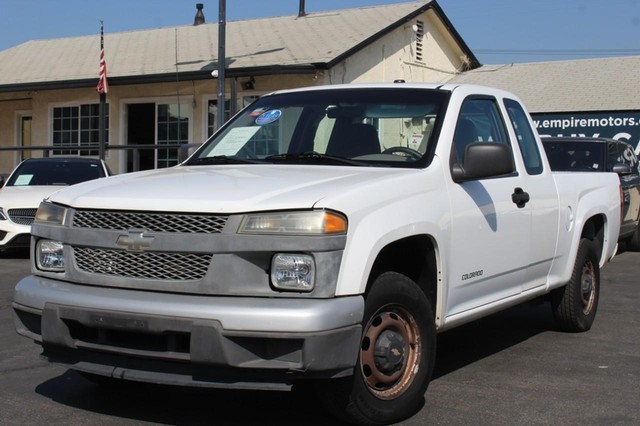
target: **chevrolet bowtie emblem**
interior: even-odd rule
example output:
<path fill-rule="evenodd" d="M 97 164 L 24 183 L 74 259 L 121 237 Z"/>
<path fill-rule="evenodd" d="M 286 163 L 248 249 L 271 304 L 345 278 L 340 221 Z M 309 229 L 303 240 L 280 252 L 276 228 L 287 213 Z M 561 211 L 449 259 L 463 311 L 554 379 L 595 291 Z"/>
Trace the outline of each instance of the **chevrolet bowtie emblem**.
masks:
<path fill-rule="evenodd" d="M 150 247 L 152 242 L 156 238 L 154 237 L 144 236 L 144 231 L 138 231 L 132 230 L 128 232 L 128 235 L 120 235 L 115 243 L 119 246 L 124 246 L 128 251 L 141 252 L 146 248 Z"/>

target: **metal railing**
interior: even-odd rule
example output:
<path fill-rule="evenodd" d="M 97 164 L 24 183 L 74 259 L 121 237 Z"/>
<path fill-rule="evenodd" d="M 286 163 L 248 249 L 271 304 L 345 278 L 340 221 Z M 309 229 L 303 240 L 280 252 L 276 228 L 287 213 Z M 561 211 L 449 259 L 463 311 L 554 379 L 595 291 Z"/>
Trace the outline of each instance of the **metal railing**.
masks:
<path fill-rule="evenodd" d="M 195 148 L 200 146 L 200 144 L 139 144 L 117 145 L 111 145 L 107 144 L 104 148 L 106 152 L 110 150 L 119 151 L 133 151 L 132 164 L 133 164 L 131 172 L 140 170 L 140 152 L 146 150 L 174 149 L 178 149 L 178 163 L 182 162 L 192 153 Z M 84 151 L 92 151 L 99 152 L 99 144 L 84 145 L 33 146 L 23 147 L 0 147 L 0 152 L 9 151 L 17 152 L 28 151 L 36 152 L 41 151 L 43 157 L 49 157 L 52 151 L 73 151 L 77 152 Z"/>

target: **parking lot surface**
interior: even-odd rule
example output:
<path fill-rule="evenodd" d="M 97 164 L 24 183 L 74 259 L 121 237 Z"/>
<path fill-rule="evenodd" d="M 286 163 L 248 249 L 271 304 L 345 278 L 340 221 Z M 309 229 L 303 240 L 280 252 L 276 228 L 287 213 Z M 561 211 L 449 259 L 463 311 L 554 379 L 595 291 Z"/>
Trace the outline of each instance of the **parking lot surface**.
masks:
<path fill-rule="evenodd" d="M 573 334 L 557 331 L 547 303 L 532 303 L 517 307 L 439 335 L 435 375 L 426 395 L 424 408 L 402 425 L 640 425 L 640 253 L 621 253 L 602 270 L 601 298 L 595 325 L 588 333 Z M 40 347 L 16 334 L 10 306 L 13 288 L 20 278 L 30 273 L 25 252 L 9 252 L 0 256 L 0 425 L 48 424 L 53 425 L 148 425 L 152 424 L 215 425 L 335 425 L 340 424 L 323 411 L 313 395 L 297 393 L 210 390 L 134 384 L 112 387 L 96 386 L 72 371 L 39 360 Z"/>

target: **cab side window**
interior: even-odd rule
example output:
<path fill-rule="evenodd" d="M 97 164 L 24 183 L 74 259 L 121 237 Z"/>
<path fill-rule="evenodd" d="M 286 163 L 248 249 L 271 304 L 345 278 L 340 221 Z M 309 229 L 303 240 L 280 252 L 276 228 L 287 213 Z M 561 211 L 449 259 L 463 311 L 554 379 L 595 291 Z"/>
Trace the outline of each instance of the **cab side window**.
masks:
<path fill-rule="evenodd" d="M 527 115 L 519 103 L 510 99 L 505 99 L 504 103 L 516 135 L 527 173 L 530 175 L 534 175 L 542 173 L 543 169 L 541 157 L 534 133 L 529 123 Z"/>
<path fill-rule="evenodd" d="M 491 98 L 476 98 L 472 97 L 465 100 L 462 106 L 454 134 L 454 142 L 455 154 L 458 163 L 464 164 L 464 158 L 466 147 L 470 144 L 475 142 L 490 143 L 498 143 L 509 144 L 508 139 L 504 124 L 495 99 Z"/>

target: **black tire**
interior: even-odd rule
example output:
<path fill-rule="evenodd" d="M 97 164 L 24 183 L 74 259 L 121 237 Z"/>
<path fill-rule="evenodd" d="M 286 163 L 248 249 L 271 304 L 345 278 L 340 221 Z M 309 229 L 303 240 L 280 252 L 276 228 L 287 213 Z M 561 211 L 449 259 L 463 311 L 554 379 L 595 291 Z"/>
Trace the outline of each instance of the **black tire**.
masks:
<path fill-rule="evenodd" d="M 432 375 L 436 351 L 436 337 L 434 317 L 429 301 L 422 290 L 411 280 L 405 276 L 394 272 L 385 272 L 376 279 L 366 297 L 361 348 L 353 376 L 331 381 L 321 388 L 321 396 L 330 411 L 351 422 L 364 425 L 384 425 L 401 421 L 416 413 L 423 406 L 425 393 Z"/>
<path fill-rule="evenodd" d="M 571 278 L 564 287 L 554 290 L 551 294 L 552 307 L 554 316 L 561 329 L 571 332 L 584 332 L 590 329 L 595 319 L 599 299 L 600 283 L 600 277 L 599 262 L 594 244 L 591 240 L 582 238 L 580 242 Z"/>

